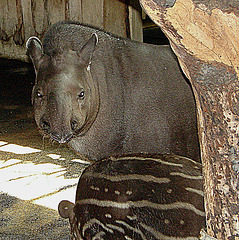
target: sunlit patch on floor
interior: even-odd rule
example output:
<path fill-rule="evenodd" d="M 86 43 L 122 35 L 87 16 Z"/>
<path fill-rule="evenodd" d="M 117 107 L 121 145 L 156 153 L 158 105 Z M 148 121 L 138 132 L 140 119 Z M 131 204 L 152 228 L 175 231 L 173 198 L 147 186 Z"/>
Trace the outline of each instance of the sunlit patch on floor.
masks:
<path fill-rule="evenodd" d="M 39 152 L 42 150 L 32 148 L 30 147 L 21 146 L 16 144 L 9 144 L 6 142 L 0 141 L 0 151 L 9 152 L 17 154 L 26 154 Z"/>
<path fill-rule="evenodd" d="M 48 154 L 47 156 L 55 160 L 57 159 L 58 160 L 65 160 L 65 158 L 64 157 L 60 157 L 62 156 L 58 154 Z M 91 162 L 80 159 L 73 159 L 70 161 L 75 162 L 82 164 L 86 164 L 89 165 L 90 163 Z"/>
<path fill-rule="evenodd" d="M 30 161 L 22 161 L 18 159 L 11 159 L 6 161 L 0 160 L 0 192 L 9 194 L 9 195 L 17 197 L 23 200 L 28 200 L 33 203 L 41 205 L 57 210 L 58 203 L 63 199 L 66 199 L 70 201 L 74 202 L 75 198 L 76 187 L 78 182 L 78 178 L 66 179 L 64 176 L 66 169 L 59 165 L 53 164 L 52 163 L 36 164 Z"/>
<path fill-rule="evenodd" d="M 62 158 L 61 155 L 57 154 L 50 154 L 46 155 L 53 159 L 65 160 L 65 158 Z"/>
<path fill-rule="evenodd" d="M 89 165 L 90 163 L 91 162 L 79 159 L 73 159 L 70 161 L 79 163 L 84 164 L 85 164 Z"/>
<path fill-rule="evenodd" d="M 89 162 L 76 158 L 78 157 L 66 148 L 56 148 L 49 146 L 40 150 L 38 147 L 34 147 L 35 139 L 31 142 L 31 147 L 24 142 L 23 144 L 17 144 L 1 138 L 0 143 L 0 192 L 27 202 L 47 207 L 52 209 L 57 210 L 59 202 L 64 199 L 73 202 L 75 201 L 75 196 L 77 184 L 81 173 Z"/>
<path fill-rule="evenodd" d="M 8 142 L 0 141 L 0 142 L 0 146 L 8 144 L 6 143 Z"/>

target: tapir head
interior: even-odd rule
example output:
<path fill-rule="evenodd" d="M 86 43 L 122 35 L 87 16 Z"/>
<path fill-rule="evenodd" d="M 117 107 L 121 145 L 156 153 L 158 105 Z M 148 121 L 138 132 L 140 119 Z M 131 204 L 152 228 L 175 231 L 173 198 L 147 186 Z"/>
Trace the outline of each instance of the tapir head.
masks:
<path fill-rule="evenodd" d="M 99 107 L 99 100 L 98 85 L 93 81 L 90 70 L 91 59 L 97 43 L 97 35 L 93 34 L 91 38 L 86 42 L 84 46 L 77 51 L 69 49 L 56 51 L 51 53 L 45 53 L 40 40 L 35 37 L 29 38 L 27 42 L 27 50 L 35 69 L 36 75 L 36 79 L 32 94 L 32 100 L 34 107 L 35 119 L 37 124 L 43 135 L 51 138 L 60 143 L 64 143 L 70 140 L 72 137 L 85 134 L 93 123 L 97 115 Z"/>

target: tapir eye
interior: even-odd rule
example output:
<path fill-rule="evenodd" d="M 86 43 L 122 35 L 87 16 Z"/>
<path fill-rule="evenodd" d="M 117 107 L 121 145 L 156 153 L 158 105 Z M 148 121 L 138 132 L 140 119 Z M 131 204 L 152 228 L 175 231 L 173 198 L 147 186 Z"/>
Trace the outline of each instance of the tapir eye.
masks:
<path fill-rule="evenodd" d="M 37 91 L 36 94 L 37 98 L 42 98 L 43 96 L 43 94 L 39 91 Z"/>
<path fill-rule="evenodd" d="M 80 99 L 84 99 L 85 95 L 85 91 L 83 90 L 82 89 L 78 95 L 79 100 Z"/>

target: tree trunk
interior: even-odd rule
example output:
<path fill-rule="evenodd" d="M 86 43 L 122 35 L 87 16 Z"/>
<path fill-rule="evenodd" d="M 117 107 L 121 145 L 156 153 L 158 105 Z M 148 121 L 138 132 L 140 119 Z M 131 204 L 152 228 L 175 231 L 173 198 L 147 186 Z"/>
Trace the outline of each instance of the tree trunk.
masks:
<path fill-rule="evenodd" d="M 235 0 L 226 1 L 221 0 L 139 0 L 146 12 L 156 24 L 160 26 L 170 41 L 171 46 L 178 58 L 181 66 L 184 72 L 191 82 L 194 92 L 197 106 L 199 134 L 205 186 L 205 207 L 207 219 L 207 234 L 218 239 L 239 239 L 239 203 L 238 199 L 239 145 L 238 139 L 239 135 L 239 36 L 239 2 Z"/>

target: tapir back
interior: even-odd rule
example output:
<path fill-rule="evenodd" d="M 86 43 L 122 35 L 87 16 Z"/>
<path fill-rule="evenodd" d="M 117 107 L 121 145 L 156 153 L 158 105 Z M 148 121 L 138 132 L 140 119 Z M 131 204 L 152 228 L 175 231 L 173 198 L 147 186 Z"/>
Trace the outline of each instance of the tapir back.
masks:
<path fill-rule="evenodd" d="M 139 152 L 150 153 L 173 153 L 199 160 L 199 149 L 197 132 L 195 104 L 193 94 L 179 67 L 177 60 L 168 46 L 159 46 L 144 44 L 113 36 L 105 32 L 79 24 L 63 22 L 53 25 L 43 38 L 43 53 L 52 59 L 61 58 L 60 63 L 64 62 L 68 76 L 72 68 L 72 61 L 75 68 L 72 80 L 67 76 L 66 81 L 74 81 L 76 86 L 82 83 L 81 72 L 85 74 L 85 83 L 82 88 L 90 88 L 85 93 L 89 92 L 92 96 L 87 104 L 91 105 L 93 101 L 95 107 L 89 107 L 89 111 L 85 113 L 85 121 L 92 119 L 87 129 L 83 127 L 74 132 L 74 126 L 80 125 L 76 120 L 80 118 L 79 110 L 75 107 L 70 108 L 66 116 L 72 116 L 67 128 L 72 128 L 68 144 L 81 155 L 93 161 L 114 154 L 127 154 Z M 81 52 L 93 34 L 97 35 L 97 44 L 89 61 L 89 65 L 82 70 L 80 64 L 78 72 L 75 60 L 67 61 L 67 55 L 73 56 L 72 52 Z M 42 122 L 49 135 L 51 135 L 51 123 L 47 122 L 45 117 Z M 70 100 L 72 105 L 77 106 L 71 96 Z M 54 79 L 58 85 L 63 82 Z M 51 91 L 58 91 L 56 87 Z M 39 109 L 35 108 L 35 115 Z M 68 129 L 61 126 L 59 129 Z M 60 93 L 55 94 L 60 97 Z"/>
<path fill-rule="evenodd" d="M 205 227 L 205 217 L 203 197 L 203 182 L 201 172 L 201 164 L 195 162 L 190 159 L 174 155 L 144 155 L 135 155 L 112 157 L 98 161 L 85 169 L 80 179 L 77 187 L 75 204 L 69 202 L 64 200 L 59 204 L 59 212 L 62 217 L 69 218 L 71 226 L 72 234 L 77 239 L 113 239 L 154 240 L 158 239 L 163 240 L 187 240 L 196 240 L 199 236 L 200 230 Z"/>

